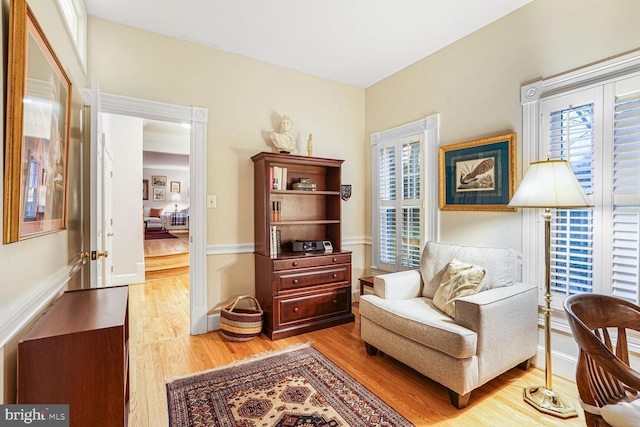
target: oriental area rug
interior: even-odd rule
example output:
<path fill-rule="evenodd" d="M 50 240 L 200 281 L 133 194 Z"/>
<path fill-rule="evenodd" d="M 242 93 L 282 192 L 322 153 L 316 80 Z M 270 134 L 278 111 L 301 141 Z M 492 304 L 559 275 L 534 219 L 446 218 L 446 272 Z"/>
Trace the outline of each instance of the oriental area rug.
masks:
<path fill-rule="evenodd" d="M 262 355 L 206 372 L 168 381 L 166 386 L 169 414 L 169 425 L 173 427 L 194 427 L 215 426 L 238 427 L 300 427 L 399 426 L 408 427 L 413 425 L 388 405 L 310 345 L 304 345 Z"/>

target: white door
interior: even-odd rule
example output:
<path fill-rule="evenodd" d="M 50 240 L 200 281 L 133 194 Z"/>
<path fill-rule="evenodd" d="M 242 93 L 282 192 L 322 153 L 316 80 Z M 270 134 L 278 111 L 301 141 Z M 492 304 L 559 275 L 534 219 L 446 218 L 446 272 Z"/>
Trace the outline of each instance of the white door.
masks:
<path fill-rule="evenodd" d="M 112 286 L 113 268 L 113 232 L 114 228 L 113 209 L 113 156 L 110 144 L 107 141 L 104 145 L 103 160 L 102 168 L 103 172 L 102 181 L 103 185 L 102 198 L 103 240 L 103 250 L 106 255 L 100 258 L 103 262 L 102 271 L 103 269 L 103 286 Z M 101 139 L 105 140 L 104 135 Z"/>
<path fill-rule="evenodd" d="M 111 193 L 111 177 L 106 179 L 107 172 L 111 174 L 111 165 L 110 153 L 106 150 L 104 134 L 102 133 L 99 83 L 97 77 L 93 75 L 90 99 L 90 201 L 90 241 L 89 254 L 91 287 L 102 287 L 111 285 L 111 266 L 106 264 L 106 260 L 109 254 L 105 244 L 106 240 L 110 241 L 110 228 L 105 227 L 105 221 L 112 221 L 112 212 L 105 212 L 105 208 L 111 209 L 111 195 L 105 196 L 106 185 Z"/>

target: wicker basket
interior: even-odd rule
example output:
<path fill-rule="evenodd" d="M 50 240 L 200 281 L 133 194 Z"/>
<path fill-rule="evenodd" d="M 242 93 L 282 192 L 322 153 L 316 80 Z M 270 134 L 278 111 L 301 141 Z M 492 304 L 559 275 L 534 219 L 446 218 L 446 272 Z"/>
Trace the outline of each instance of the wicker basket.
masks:
<path fill-rule="evenodd" d="M 239 342 L 251 340 L 259 335 L 262 329 L 262 325 L 263 311 L 257 299 L 252 296 L 237 296 L 227 307 L 223 308 L 221 312 L 220 327 L 224 338 L 230 341 Z M 255 308 L 243 309 L 235 308 L 237 303 L 243 299 L 249 299 L 253 301 Z"/>

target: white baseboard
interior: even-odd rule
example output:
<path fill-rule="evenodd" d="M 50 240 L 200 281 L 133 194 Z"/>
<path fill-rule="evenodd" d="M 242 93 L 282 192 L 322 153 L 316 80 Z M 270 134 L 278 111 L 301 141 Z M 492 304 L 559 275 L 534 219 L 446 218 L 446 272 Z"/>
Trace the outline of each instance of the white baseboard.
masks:
<path fill-rule="evenodd" d="M 209 314 L 211 315 L 207 315 L 207 330 L 209 331 L 213 331 L 220 330 L 220 314 Z"/>
<path fill-rule="evenodd" d="M 576 358 L 570 355 L 552 350 L 552 372 L 554 376 L 558 376 L 566 379 L 575 383 L 575 378 L 577 362 Z M 538 346 L 536 357 L 533 363 L 536 367 L 545 370 L 545 351 L 543 346 Z"/>

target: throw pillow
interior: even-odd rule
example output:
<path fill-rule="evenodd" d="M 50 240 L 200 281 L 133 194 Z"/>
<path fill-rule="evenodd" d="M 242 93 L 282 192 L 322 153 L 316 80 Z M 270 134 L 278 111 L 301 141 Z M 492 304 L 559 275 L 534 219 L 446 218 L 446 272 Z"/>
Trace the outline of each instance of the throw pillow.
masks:
<path fill-rule="evenodd" d="M 486 268 L 464 263 L 454 258 L 449 264 L 446 271 L 443 276 L 443 279 L 433 298 L 434 305 L 449 316 L 455 318 L 455 300 L 461 297 L 471 295 L 479 292 L 483 285 L 486 274 Z"/>
<path fill-rule="evenodd" d="M 160 218 L 163 210 L 163 208 L 151 208 L 150 211 L 150 217 L 156 217 Z"/>

